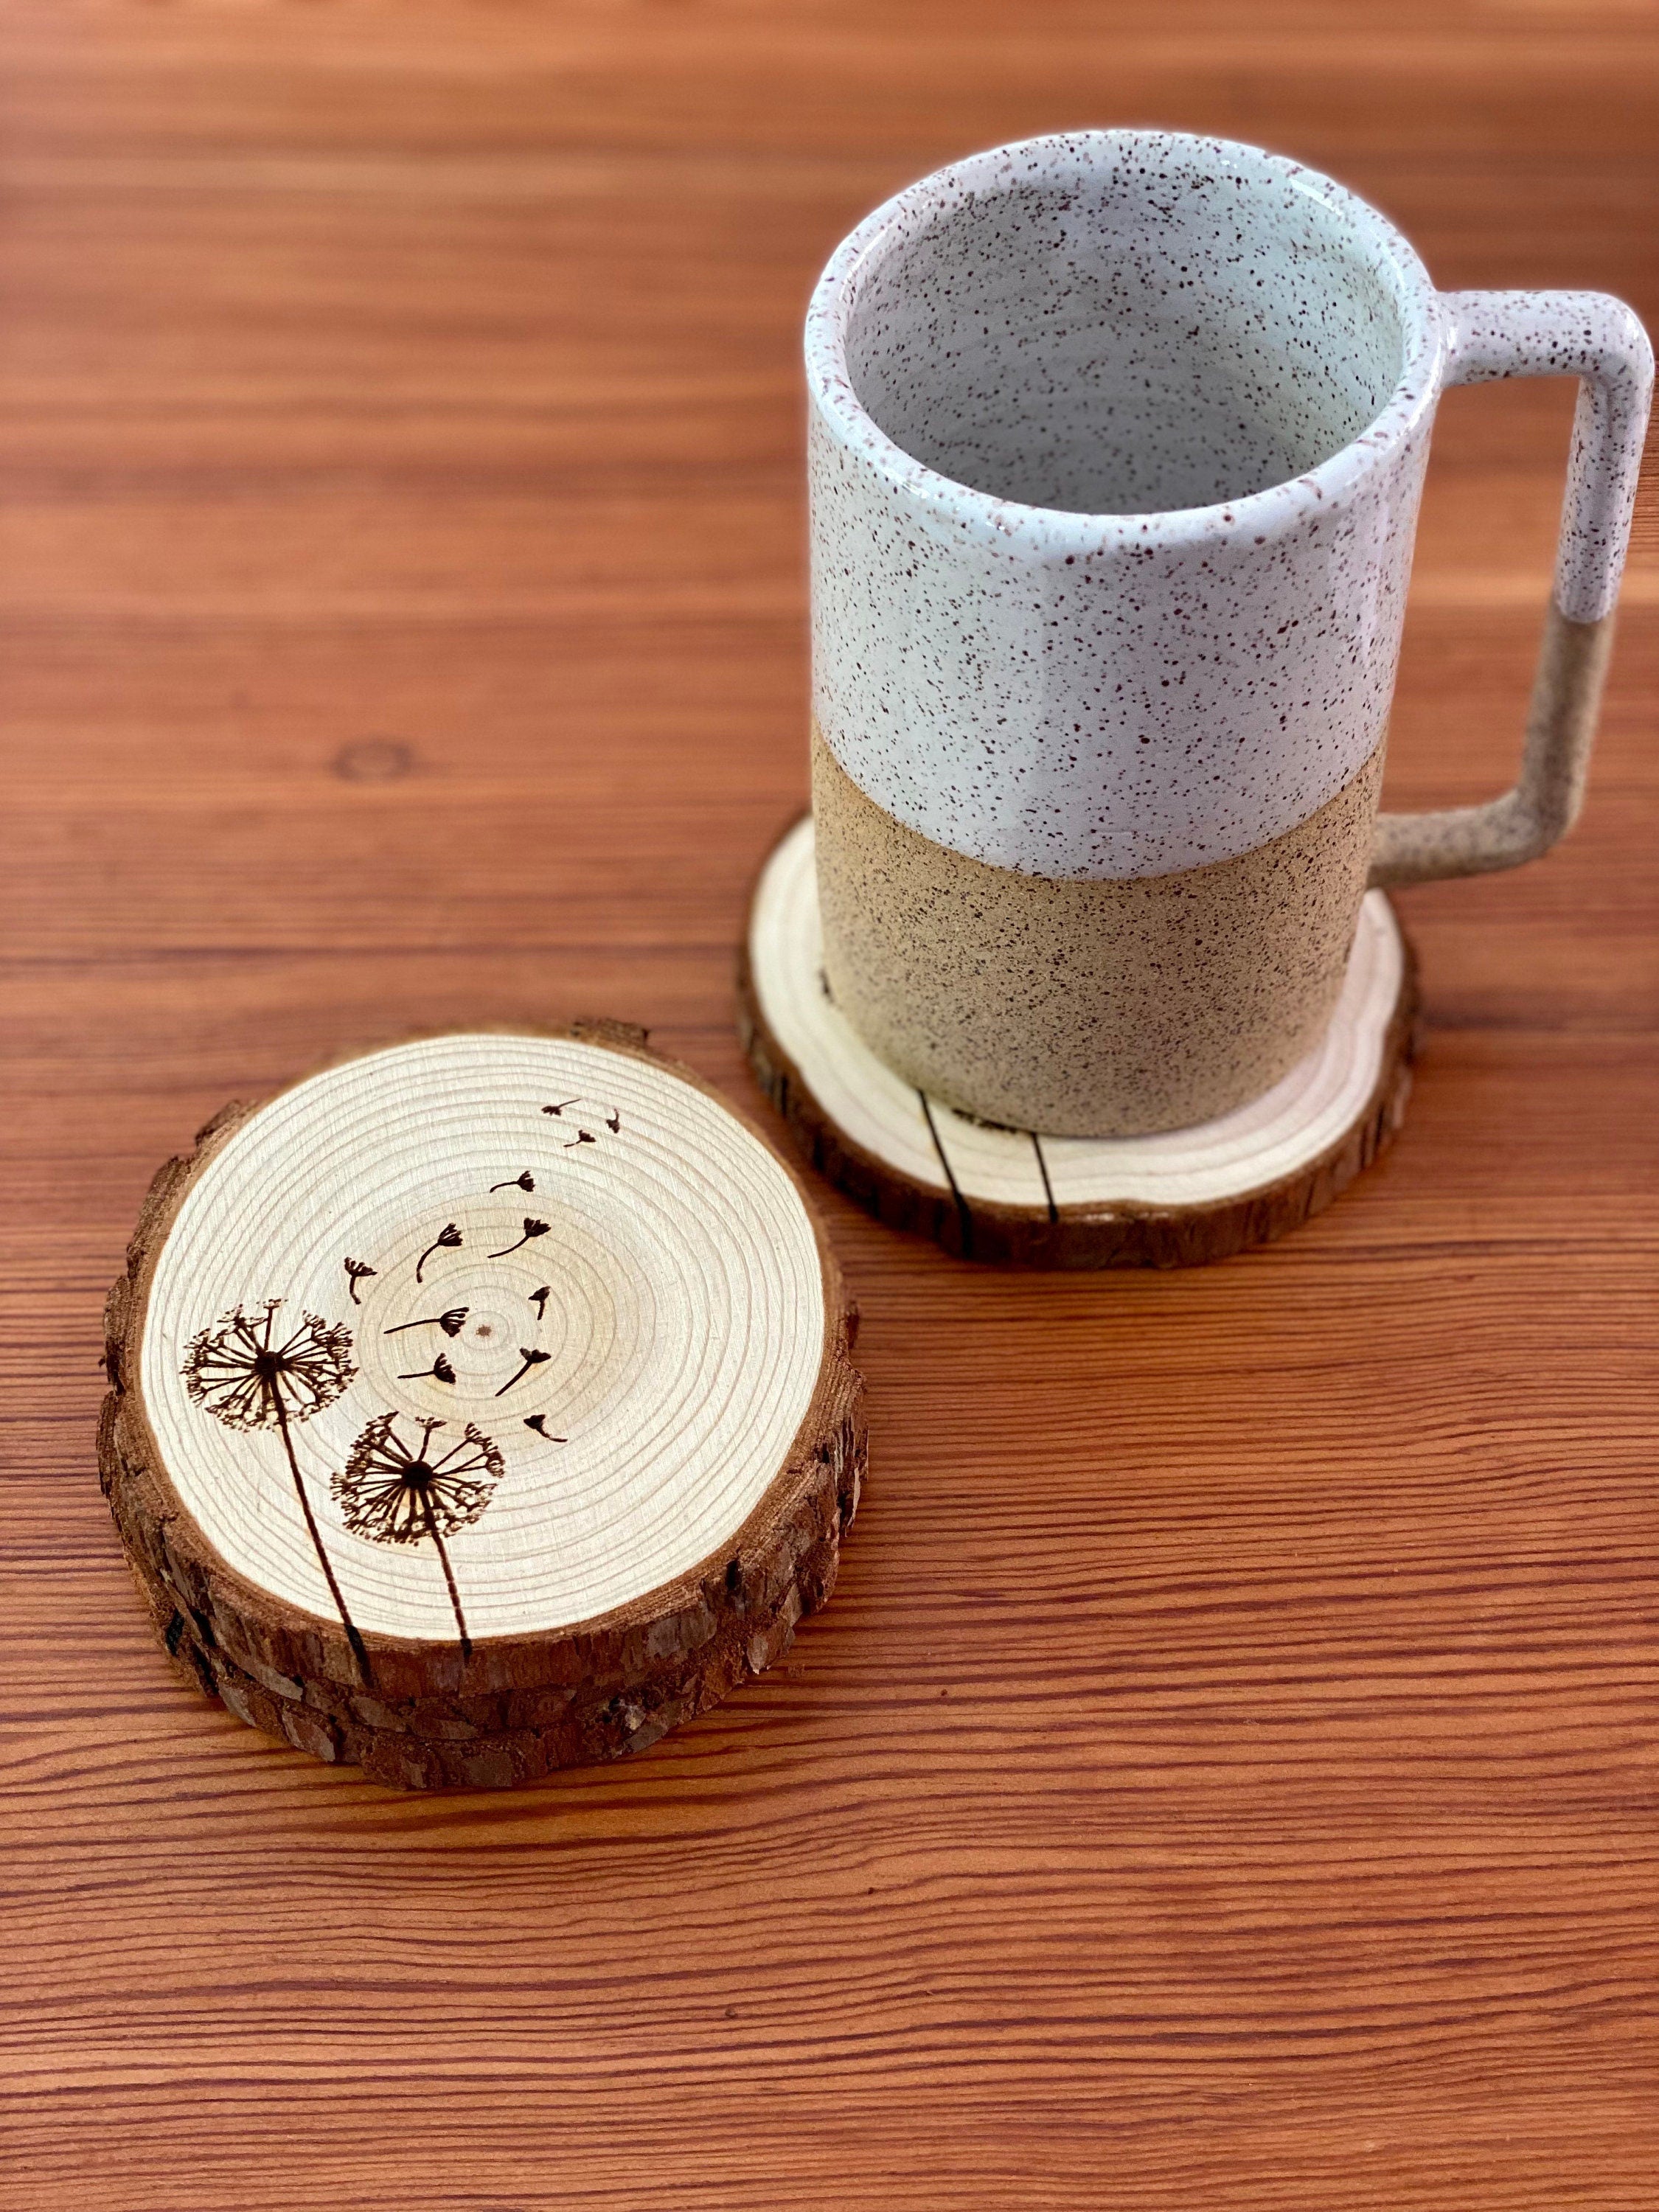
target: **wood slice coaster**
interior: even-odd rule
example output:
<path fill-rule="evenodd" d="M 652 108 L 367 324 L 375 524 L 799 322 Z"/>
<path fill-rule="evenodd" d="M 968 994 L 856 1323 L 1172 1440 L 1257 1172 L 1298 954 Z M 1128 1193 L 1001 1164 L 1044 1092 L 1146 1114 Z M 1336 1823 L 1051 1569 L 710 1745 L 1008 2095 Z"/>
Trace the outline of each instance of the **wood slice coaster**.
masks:
<path fill-rule="evenodd" d="M 588 1023 L 565 1035 L 465 1034 L 410 1043 L 322 1072 L 259 1107 L 228 1106 L 155 1180 L 108 1309 L 109 1394 L 99 1439 L 103 1481 L 131 1563 L 170 1654 L 245 1721 L 397 1786 L 499 1785 L 645 1747 L 780 1656 L 799 1619 L 829 1597 L 865 1466 L 861 1394 L 841 1279 L 805 1190 L 763 1139 L 694 1074 L 646 1050 L 644 1032 Z"/>
<path fill-rule="evenodd" d="M 823 970 L 810 817 L 791 830 L 767 862 L 755 892 L 738 978 L 740 1030 L 756 1075 L 812 1166 L 889 1225 L 931 1237 L 955 1254 L 996 1264 L 1036 1267 L 1173 1267 L 1212 1261 L 1285 1233 L 1323 1208 L 1387 1146 L 1401 1125 L 1410 1086 L 1418 999 L 1414 957 L 1383 893 L 1365 896 L 1340 1000 L 1322 1046 L 1260 1100 L 1204 1125 L 1164 1134 L 1108 1140 L 1057 1137 L 984 1124 L 922 1094 L 879 1060 L 832 1001 Z"/>

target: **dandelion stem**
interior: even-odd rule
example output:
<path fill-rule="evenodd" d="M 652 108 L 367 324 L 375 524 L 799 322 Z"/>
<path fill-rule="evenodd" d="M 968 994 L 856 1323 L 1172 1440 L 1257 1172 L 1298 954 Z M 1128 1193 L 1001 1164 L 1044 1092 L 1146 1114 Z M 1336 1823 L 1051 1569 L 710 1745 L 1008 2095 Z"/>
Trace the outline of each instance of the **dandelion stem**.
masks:
<path fill-rule="evenodd" d="M 521 1367 L 494 1394 L 498 1396 L 503 1395 L 535 1366 L 548 1362 L 553 1355 L 544 1350 L 520 1346 Z"/>
<path fill-rule="evenodd" d="M 429 1326 L 441 1327 L 448 1335 L 455 1335 L 466 1316 L 467 1309 L 449 1310 L 443 1315 L 421 1318 L 390 1327 L 382 1332 L 387 1335 Z"/>
<path fill-rule="evenodd" d="M 547 1222 L 526 1216 L 523 1220 L 523 1234 L 516 1242 L 500 1250 L 489 1253 L 486 1257 L 492 1259 L 508 1255 L 526 1243 L 548 1233 L 550 1225 Z"/>
<path fill-rule="evenodd" d="M 398 1380 L 434 1379 L 441 1383 L 453 1386 L 456 1381 L 455 1372 L 446 1355 L 440 1353 L 430 1369 L 398 1375 Z"/>
<path fill-rule="evenodd" d="M 465 1661 L 471 1656 L 471 1644 L 463 1613 L 457 1584 L 447 1551 L 439 1531 L 429 1496 L 424 1496 L 422 1500 L 428 1532 L 433 1539 L 445 1577 L 458 1630 L 462 1656 Z"/>
<path fill-rule="evenodd" d="M 441 1249 L 459 1249 L 464 1241 L 455 1224 L 452 1223 L 447 1224 L 434 1241 L 422 1254 L 417 1262 L 415 1279 L 417 1284 L 423 1281 L 423 1269 L 427 1260 Z"/>
<path fill-rule="evenodd" d="M 313 1547 L 365 1687 L 373 1686 L 372 1669 L 363 1639 L 353 1621 L 324 1544 L 299 1468 L 286 1409 L 280 1391 L 274 1391 L 273 1396 L 277 1423 L 283 1442 L 296 1492 Z"/>

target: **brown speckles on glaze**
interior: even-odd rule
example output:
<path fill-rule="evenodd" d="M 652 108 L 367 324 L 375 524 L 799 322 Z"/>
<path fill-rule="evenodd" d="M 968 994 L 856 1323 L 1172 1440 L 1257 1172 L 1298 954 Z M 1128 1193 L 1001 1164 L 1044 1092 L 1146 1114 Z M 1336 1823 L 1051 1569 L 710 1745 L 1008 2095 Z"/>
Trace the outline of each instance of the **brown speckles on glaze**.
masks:
<path fill-rule="evenodd" d="M 1060 1135 L 1123 1135 L 1189 1126 L 1227 1111 L 1266 1091 L 1316 1043 L 1338 995 L 1368 867 L 1382 763 L 1381 748 L 1342 791 L 1301 825 L 1251 852 L 1208 866 L 1125 881 L 1060 882 L 994 866 L 949 850 L 895 820 L 861 793 L 814 733 L 813 806 L 826 969 L 836 1001 L 880 1058 L 933 1097 L 985 1118 Z"/>
<path fill-rule="evenodd" d="M 807 315 L 816 716 L 842 768 L 886 811 L 933 841 L 998 866 L 1067 879 L 1151 877 L 1245 852 L 1290 829 L 1347 784 L 1382 740 L 1392 687 L 1433 410 L 1444 383 L 1551 373 L 1582 379 L 1555 594 L 1563 615 L 1591 623 L 1610 611 L 1622 562 L 1651 380 L 1651 349 L 1630 308 L 1602 295 L 1573 292 L 1437 295 L 1411 245 L 1374 208 L 1301 164 L 1226 140 L 1146 131 L 1054 134 L 974 155 L 920 181 L 872 214 L 831 258 Z"/>
<path fill-rule="evenodd" d="M 1653 381 L 1653 350 L 1645 331 L 1629 306 L 1605 294 L 1574 291 L 1452 292 L 1441 295 L 1438 307 L 1451 331 L 1446 382 L 1465 384 L 1519 377 L 1571 376 L 1580 380 L 1556 565 L 1553 605 L 1568 621 L 1591 624 L 1610 615 L 1616 601 L 1635 501 Z"/>
<path fill-rule="evenodd" d="M 1370 881 L 1382 887 L 1507 869 L 1540 856 L 1571 828 L 1583 800 L 1603 684 L 1613 638 L 1613 615 L 1592 623 L 1575 623 L 1553 605 L 1548 609 L 1528 720 L 1520 778 L 1511 791 L 1485 805 L 1422 813 L 1380 815 Z"/>
<path fill-rule="evenodd" d="M 1416 511 L 1447 337 L 1426 272 L 1404 238 L 1355 196 L 1294 162 L 1225 141 L 1153 131 L 1059 133 L 972 157 L 920 182 L 872 216 L 831 259 L 807 318 L 816 716 L 844 770 L 885 811 L 933 841 L 1000 867 L 1077 880 L 1160 876 L 1246 852 L 1291 828 L 1349 783 L 1381 741 L 1392 690 Z"/>
<path fill-rule="evenodd" d="M 1489 807 L 1382 822 L 1376 860 L 1382 883 L 1515 864 L 1561 834 L 1580 795 L 1651 386 L 1651 349 L 1627 307 L 1591 293 L 1438 294 L 1409 243 L 1375 209 L 1297 163 L 1232 142 L 1155 131 L 1058 133 L 969 157 L 901 192 L 849 236 L 826 268 L 807 316 L 818 857 L 830 976 L 846 1010 L 890 1064 L 966 1111 L 1050 1131 L 1100 1135 L 1182 1126 L 1265 1091 L 1313 1042 L 1335 994 L 1363 885 L 1432 414 L 1447 383 L 1569 373 L 1582 380 L 1552 617 L 1521 785 Z"/>

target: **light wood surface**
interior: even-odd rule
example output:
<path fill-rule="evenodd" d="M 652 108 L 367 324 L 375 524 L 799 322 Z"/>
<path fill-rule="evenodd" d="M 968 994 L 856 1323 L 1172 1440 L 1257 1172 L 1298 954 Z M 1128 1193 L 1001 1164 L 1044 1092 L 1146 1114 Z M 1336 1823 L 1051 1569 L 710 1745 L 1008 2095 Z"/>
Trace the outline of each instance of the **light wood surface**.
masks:
<path fill-rule="evenodd" d="M 405 1800 L 273 1747 L 175 1686 L 135 1601 L 93 1469 L 100 1306 L 153 1168 L 221 1104 L 410 1030 L 613 1013 L 755 1105 L 732 1019 L 731 962 L 756 868 L 805 800 L 799 322 L 810 280 L 850 222 L 898 184 L 965 149 L 1064 124 L 1151 120 L 1254 137 L 1336 171 L 1401 221 L 1445 285 L 1604 285 L 1658 316 L 1659 33 L 1627 0 L 1111 4 L 260 4 L 13 0 L 0 13 L 6 867 L 5 1533 L 2 2202 L 23 2212 L 680 2209 L 1273 2212 L 1635 2212 L 1659 2160 L 1654 1498 L 1659 1138 L 1659 559 L 1644 553 L 1626 597 L 1583 820 L 1544 862 L 1401 896 L 1422 960 L 1430 1029 L 1407 1128 L 1386 1161 L 1295 1238 L 1194 1273 L 1014 1279 L 965 1266 L 826 1198 L 871 1379 L 872 1480 L 834 1601 L 777 1669 L 639 1759 L 498 1796 Z M 1443 409 L 1406 641 L 1388 804 L 1449 807 L 1511 783 L 1553 546 L 1571 395 L 1547 384 L 1452 392 Z"/>
<path fill-rule="evenodd" d="M 932 1237 L 958 1255 L 989 1264 L 1044 1268 L 1198 1265 L 1225 1257 L 1302 1226 L 1370 1164 L 1398 1131 L 1407 1097 L 1419 998 L 1413 964 L 1386 896 L 1373 891 L 1363 900 L 1340 999 L 1320 1045 L 1260 1098 L 1221 1117 L 1177 1131 L 1116 1139 L 1069 1138 L 977 1121 L 902 1079 L 864 1041 L 836 1000 L 825 970 L 811 817 L 790 830 L 763 867 L 749 915 L 738 984 L 740 1030 L 752 1068 L 800 1155 L 886 1224 Z"/>
<path fill-rule="evenodd" d="M 100 1420 L 100 1469 L 139 1590 L 180 1675 L 271 1736 L 397 1787 L 512 1786 L 556 1769 L 641 1751 L 783 1656 L 799 1621 L 828 1601 L 865 1468 L 865 1434 L 842 1279 L 800 1178 L 699 1078 L 650 1052 L 642 1034 L 600 1021 L 553 1037 L 505 1030 L 418 1039 L 321 1071 L 258 1107 L 230 1106 L 156 1176 L 106 1311 L 111 1390 Z"/>

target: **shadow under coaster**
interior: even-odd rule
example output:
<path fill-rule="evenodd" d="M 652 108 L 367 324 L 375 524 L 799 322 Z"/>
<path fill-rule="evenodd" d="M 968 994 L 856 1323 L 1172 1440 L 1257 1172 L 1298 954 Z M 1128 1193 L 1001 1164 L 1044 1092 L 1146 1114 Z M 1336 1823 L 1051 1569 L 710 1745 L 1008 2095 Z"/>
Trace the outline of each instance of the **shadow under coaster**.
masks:
<path fill-rule="evenodd" d="M 1263 1097 L 1214 1121 L 1176 1132 L 1121 1139 L 1062 1138 L 984 1124 L 925 1095 L 881 1061 L 830 999 L 823 972 L 811 817 L 791 829 L 766 863 L 754 893 L 738 976 L 739 1028 L 755 1074 L 811 1166 L 888 1225 L 930 1237 L 954 1254 L 1000 1266 L 1046 1268 L 1194 1265 L 1283 1235 L 1322 1209 L 1384 1149 L 1400 1127 L 1410 1088 L 1418 1002 L 1415 961 L 1387 896 L 1376 890 L 1364 896 L 1340 1002 L 1322 1044 Z"/>

